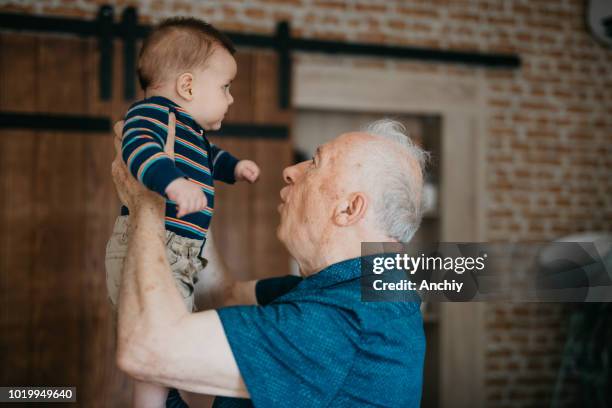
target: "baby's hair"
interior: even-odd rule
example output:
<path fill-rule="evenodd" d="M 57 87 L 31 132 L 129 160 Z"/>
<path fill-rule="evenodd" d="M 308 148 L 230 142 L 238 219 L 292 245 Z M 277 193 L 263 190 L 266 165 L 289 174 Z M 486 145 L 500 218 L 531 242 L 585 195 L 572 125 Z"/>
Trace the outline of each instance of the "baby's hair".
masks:
<path fill-rule="evenodd" d="M 213 45 L 218 45 L 224 48 L 231 54 L 235 54 L 235 48 L 230 39 L 210 24 L 198 19 L 189 17 L 176 17 L 162 20 L 151 32 L 145 40 L 141 49 L 138 62 L 138 78 L 143 91 L 152 86 L 157 86 L 171 75 L 201 67 L 205 67 L 205 62 L 214 49 Z"/>

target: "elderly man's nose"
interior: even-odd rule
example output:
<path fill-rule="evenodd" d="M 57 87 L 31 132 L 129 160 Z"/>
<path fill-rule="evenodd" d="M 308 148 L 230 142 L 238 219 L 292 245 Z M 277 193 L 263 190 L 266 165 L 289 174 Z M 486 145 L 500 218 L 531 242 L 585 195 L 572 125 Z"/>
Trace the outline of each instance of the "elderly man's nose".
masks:
<path fill-rule="evenodd" d="M 292 184 L 296 182 L 302 173 L 303 174 L 305 169 L 308 162 L 302 162 L 296 164 L 292 166 L 286 167 L 283 171 L 283 177 L 284 181 L 288 184 Z"/>
<path fill-rule="evenodd" d="M 286 184 L 291 184 L 294 182 L 295 176 L 295 172 L 294 167 L 296 166 L 287 166 L 283 171 L 283 178 Z"/>

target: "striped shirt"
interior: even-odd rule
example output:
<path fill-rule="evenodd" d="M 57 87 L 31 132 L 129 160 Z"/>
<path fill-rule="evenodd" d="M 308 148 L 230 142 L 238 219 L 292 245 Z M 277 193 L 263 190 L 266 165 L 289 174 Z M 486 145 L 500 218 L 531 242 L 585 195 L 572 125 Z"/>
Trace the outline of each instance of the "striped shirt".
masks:
<path fill-rule="evenodd" d="M 202 128 L 191 115 L 171 100 L 157 95 L 134 103 L 126 113 L 123 131 L 122 156 L 131 174 L 149 189 L 158 193 L 166 198 L 165 226 L 167 230 L 184 237 L 205 241 L 214 209 L 214 179 L 231 184 L 235 183 L 234 170 L 238 160 L 227 152 L 212 144 L 205 137 Z M 201 187 L 208 201 L 207 209 L 177 219 L 176 203 L 168 199 L 164 191 L 171 182 L 180 177 L 184 177 Z M 164 152 L 167 135 L 168 116 L 171 111 L 176 115 L 175 160 L 170 159 Z M 128 211 L 126 207 L 122 207 L 121 215 L 127 215 Z"/>

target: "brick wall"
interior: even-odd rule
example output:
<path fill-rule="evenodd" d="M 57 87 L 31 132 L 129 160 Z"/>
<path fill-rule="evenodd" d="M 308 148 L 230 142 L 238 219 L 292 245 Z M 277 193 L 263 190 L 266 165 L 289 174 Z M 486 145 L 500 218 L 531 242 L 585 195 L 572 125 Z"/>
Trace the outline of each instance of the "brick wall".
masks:
<path fill-rule="evenodd" d="M 548 240 L 579 231 L 612 231 L 612 49 L 603 48 L 587 35 L 584 26 L 584 2 L 580 0 L 541 0 L 535 1 L 471 0 L 353 1 L 321 0 L 197 1 L 175 0 L 115 1 L 118 8 L 127 5 L 137 5 L 142 21 L 154 21 L 170 15 L 187 14 L 201 17 L 226 30 L 271 33 L 277 20 L 289 19 L 295 36 L 403 45 L 428 46 L 451 49 L 518 53 L 523 61 L 522 69 L 513 71 L 499 71 L 401 61 L 386 61 L 367 59 L 343 59 L 342 63 L 375 66 L 389 70 L 425 71 L 445 75 L 485 78 L 487 98 L 488 166 L 488 240 Z M 487 306 L 486 395 L 488 406 L 503 407 L 543 406 L 548 404 L 564 338 L 565 308 L 558 305 L 500 304 Z M 38 13 L 93 17 L 102 1 L 67 0 L 4 1 L 2 9 Z"/>

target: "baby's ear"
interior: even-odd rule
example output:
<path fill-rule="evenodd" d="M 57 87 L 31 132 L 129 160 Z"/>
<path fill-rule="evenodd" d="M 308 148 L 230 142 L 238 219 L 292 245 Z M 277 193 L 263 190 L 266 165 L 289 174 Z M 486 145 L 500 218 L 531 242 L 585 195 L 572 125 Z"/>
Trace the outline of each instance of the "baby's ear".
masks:
<path fill-rule="evenodd" d="M 177 77 L 176 84 L 176 90 L 181 98 L 187 101 L 193 101 L 193 75 L 190 73 L 183 73 Z"/>
<path fill-rule="evenodd" d="M 350 226 L 360 221 L 365 216 L 368 205 L 368 200 L 366 195 L 360 191 L 355 193 L 351 193 L 347 199 L 341 201 L 336 207 L 333 217 L 334 223 L 339 226 Z"/>

